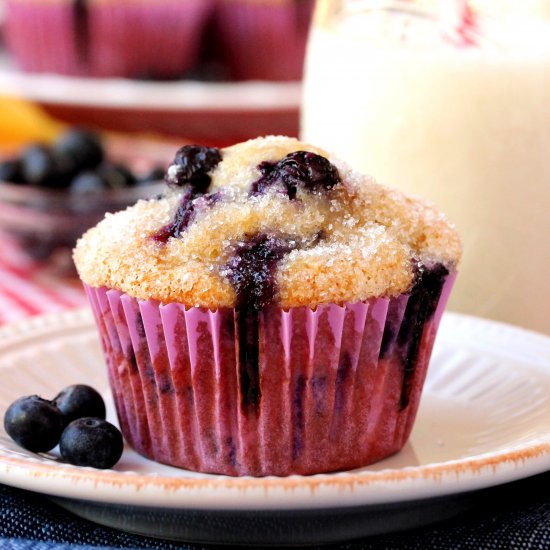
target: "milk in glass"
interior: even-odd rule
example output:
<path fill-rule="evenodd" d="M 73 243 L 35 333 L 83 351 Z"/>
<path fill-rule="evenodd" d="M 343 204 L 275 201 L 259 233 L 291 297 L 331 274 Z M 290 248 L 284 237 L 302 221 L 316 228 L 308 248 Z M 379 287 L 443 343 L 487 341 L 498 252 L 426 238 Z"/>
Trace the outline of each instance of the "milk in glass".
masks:
<path fill-rule="evenodd" d="M 550 1 L 527 3 L 533 10 L 505 9 L 505 2 L 490 2 L 490 12 L 479 3 L 451 2 L 335 2 L 320 0 L 310 39 L 306 68 L 302 115 L 302 138 L 335 152 L 353 166 L 384 183 L 433 200 L 456 224 L 464 240 L 464 255 L 450 307 L 454 310 L 505 321 L 550 333 L 550 21 L 543 17 L 546 8 L 550 13 Z"/>

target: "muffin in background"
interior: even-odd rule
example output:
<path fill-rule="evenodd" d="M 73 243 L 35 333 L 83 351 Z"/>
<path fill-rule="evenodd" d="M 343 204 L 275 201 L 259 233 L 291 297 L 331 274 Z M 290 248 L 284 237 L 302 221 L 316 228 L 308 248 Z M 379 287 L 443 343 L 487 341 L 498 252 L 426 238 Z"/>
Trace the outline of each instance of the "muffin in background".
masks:
<path fill-rule="evenodd" d="M 242 143 L 222 150 L 191 145 L 180 149 L 166 174 L 170 189 L 160 198 L 143 202 L 106 218 L 80 238 L 73 256 L 92 306 L 105 353 L 110 382 L 123 434 L 132 447 L 153 460 L 192 470 L 230 475 L 273 475 L 310 474 L 363 467 L 400 450 L 409 437 L 416 414 L 436 332 L 455 277 L 462 246 L 455 230 L 433 206 L 377 184 L 316 147 L 288 138 L 271 136 Z"/>
<path fill-rule="evenodd" d="M 211 0 L 126 0 L 122 2 L 115 0 L 6 0 L 4 36 L 7 49 L 12 54 L 20 68 L 29 72 L 42 72 L 79 76 L 171 79 L 180 77 L 196 63 L 199 51 L 202 32 L 212 8 Z"/>
<path fill-rule="evenodd" d="M 218 0 L 216 8 L 216 27 L 218 31 L 218 38 L 233 78 L 240 80 L 262 80 L 285 81 L 301 80 L 307 39 L 314 4 L 314 0 Z"/>

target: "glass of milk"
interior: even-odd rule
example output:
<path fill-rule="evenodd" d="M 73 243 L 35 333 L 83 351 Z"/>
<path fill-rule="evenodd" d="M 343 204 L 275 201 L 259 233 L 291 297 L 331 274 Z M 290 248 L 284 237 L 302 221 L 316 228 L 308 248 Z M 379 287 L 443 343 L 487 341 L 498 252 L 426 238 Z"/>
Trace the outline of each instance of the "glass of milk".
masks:
<path fill-rule="evenodd" d="M 466 248 L 450 307 L 455 310 L 499 320 L 550 333 L 550 17 L 550 0 L 525 2 L 501 0 L 470 2 L 451 0 L 388 1 L 364 0 L 318 0 L 306 61 L 302 115 L 302 138 L 332 151 L 362 171 L 373 175 L 378 181 L 427 198 L 436 203 L 458 227 Z"/>

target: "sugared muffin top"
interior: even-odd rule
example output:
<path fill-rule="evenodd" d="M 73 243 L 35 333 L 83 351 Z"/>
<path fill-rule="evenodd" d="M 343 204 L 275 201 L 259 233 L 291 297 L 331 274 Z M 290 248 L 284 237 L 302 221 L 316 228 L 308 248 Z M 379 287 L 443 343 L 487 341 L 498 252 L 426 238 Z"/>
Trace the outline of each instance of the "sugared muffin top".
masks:
<path fill-rule="evenodd" d="M 90 286 L 117 289 L 137 298 L 209 307 L 252 307 L 259 309 L 271 303 L 286 307 L 362 301 L 372 297 L 395 296 L 410 289 L 426 268 L 439 263 L 451 271 L 461 256 L 461 244 L 455 229 L 433 206 L 378 184 L 368 177 L 357 173 L 322 150 L 292 138 L 271 136 L 253 140 L 223 149 L 189 146 L 180 149 L 167 173 L 168 192 L 160 198 L 140 202 L 124 211 L 109 215 L 79 240 L 73 255 L 82 280 Z"/>

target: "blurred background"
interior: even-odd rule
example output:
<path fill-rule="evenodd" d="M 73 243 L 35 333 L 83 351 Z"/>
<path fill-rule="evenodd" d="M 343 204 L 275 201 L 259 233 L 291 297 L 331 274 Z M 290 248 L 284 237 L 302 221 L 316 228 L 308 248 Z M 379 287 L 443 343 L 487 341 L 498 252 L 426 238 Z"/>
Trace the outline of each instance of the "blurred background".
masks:
<path fill-rule="evenodd" d="M 69 253 L 78 235 L 109 211 L 120 209 L 142 197 L 159 193 L 163 172 L 178 147 L 189 142 L 221 146 L 266 134 L 298 135 L 335 153 L 379 181 L 432 200 L 455 222 L 464 239 L 465 253 L 450 308 L 550 333 L 550 118 L 550 0 L 316 0 L 216 0 L 0 0 L 0 232 L 0 297 L 0 322 L 20 317 L 37 302 L 25 297 L 37 291 L 51 310 L 60 302 L 81 303 Z"/>
<path fill-rule="evenodd" d="M 449 305 L 450 309 L 550 333 L 550 146 L 550 0 L 466 0 L 356 1 L 320 0 L 309 44 L 302 116 L 302 136 L 340 155 L 357 169 L 371 174 L 381 182 L 431 200 L 456 224 L 464 244 L 464 254 Z"/>
<path fill-rule="evenodd" d="M 54 292 L 52 307 L 56 309 L 75 273 L 70 254 L 77 238 L 108 211 L 115 211 L 162 190 L 163 172 L 179 147 L 189 142 L 222 146 L 266 134 L 298 135 L 301 82 L 307 37 L 313 9 L 313 0 L 130 0 L 126 2 L 87 0 L 1 0 L 0 5 L 0 199 L 0 294 L 9 305 L 0 310 L 0 320 L 23 317 L 37 300 L 28 298 L 30 290 Z"/>

